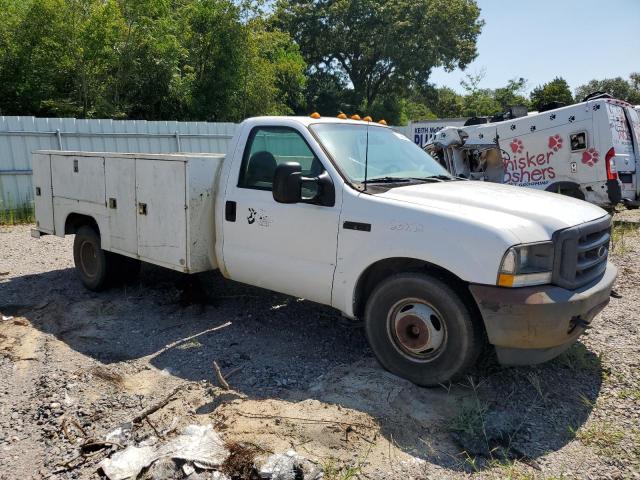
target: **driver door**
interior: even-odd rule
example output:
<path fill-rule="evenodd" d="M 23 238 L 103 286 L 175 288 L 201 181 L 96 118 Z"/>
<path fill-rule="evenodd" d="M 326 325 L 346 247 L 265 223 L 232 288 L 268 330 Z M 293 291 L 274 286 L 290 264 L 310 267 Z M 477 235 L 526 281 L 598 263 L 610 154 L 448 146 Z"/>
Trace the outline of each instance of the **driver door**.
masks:
<path fill-rule="evenodd" d="M 276 202 L 272 195 L 272 184 L 276 166 L 285 162 L 299 162 L 304 176 L 316 176 L 325 170 L 320 160 L 303 136 L 292 127 L 260 127 L 251 129 L 240 164 L 235 166 L 236 171 L 230 175 L 226 198 L 226 217 L 223 224 L 224 242 L 222 249 L 225 266 L 230 279 L 326 304 L 331 304 L 331 291 L 336 261 L 337 239 L 340 211 L 338 202 L 332 207 L 305 203 L 283 204 Z M 313 196 L 313 191 L 302 191 L 305 197 Z M 235 208 L 235 216 L 230 213 Z"/>

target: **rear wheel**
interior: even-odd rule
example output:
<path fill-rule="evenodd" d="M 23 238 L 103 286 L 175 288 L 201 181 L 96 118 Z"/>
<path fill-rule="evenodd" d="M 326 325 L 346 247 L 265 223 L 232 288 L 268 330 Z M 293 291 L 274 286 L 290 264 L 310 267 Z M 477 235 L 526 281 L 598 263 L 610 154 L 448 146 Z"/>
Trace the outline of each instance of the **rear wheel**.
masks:
<path fill-rule="evenodd" d="M 475 362 L 482 348 L 483 338 L 481 326 L 473 320 L 469 309 L 452 288 L 440 280 L 424 274 L 407 273 L 393 276 L 381 283 L 373 292 L 367 303 L 365 313 L 365 327 L 368 340 L 379 362 L 389 371 L 422 386 L 434 386 L 459 377 Z"/>
<path fill-rule="evenodd" d="M 107 286 L 109 275 L 110 265 L 108 252 L 101 249 L 100 235 L 91 226 L 85 225 L 78 228 L 74 241 L 74 261 L 77 273 L 84 286 L 90 290 L 99 291 L 103 289 Z"/>

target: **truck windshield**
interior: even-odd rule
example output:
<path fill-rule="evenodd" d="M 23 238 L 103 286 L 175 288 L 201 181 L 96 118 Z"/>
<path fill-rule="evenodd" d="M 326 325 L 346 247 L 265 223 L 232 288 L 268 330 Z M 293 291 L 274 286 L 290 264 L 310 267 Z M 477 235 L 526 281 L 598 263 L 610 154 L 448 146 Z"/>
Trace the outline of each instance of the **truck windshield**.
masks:
<path fill-rule="evenodd" d="M 367 174 L 367 182 L 379 181 L 389 183 L 394 181 L 428 179 L 452 179 L 451 175 L 435 160 L 406 137 L 388 128 L 373 125 L 351 124 L 345 123 L 322 123 L 311 125 L 310 127 L 341 170 L 351 181 L 362 183 L 365 179 L 365 160 L 368 159 Z"/>

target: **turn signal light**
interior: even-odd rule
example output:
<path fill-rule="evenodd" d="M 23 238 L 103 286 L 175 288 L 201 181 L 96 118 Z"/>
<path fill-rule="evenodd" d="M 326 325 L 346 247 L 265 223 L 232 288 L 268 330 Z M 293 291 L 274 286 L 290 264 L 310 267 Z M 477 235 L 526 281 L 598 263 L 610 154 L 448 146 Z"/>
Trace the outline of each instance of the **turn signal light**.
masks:
<path fill-rule="evenodd" d="M 514 281 L 515 275 L 510 274 L 506 274 L 500 273 L 498 279 L 498 285 L 504 287 L 512 287 L 514 283 Z"/>
<path fill-rule="evenodd" d="M 320 114 L 317 112 L 315 112 L 311 114 L 310 117 L 314 119 L 318 119 L 321 118 Z"/>
<path fill-rule="evenodd" d="M 337 118 L 342 119 L 346 119 L 348 118 L 346 114 L 342 112 L 340 112 L 337 116 Z"/>

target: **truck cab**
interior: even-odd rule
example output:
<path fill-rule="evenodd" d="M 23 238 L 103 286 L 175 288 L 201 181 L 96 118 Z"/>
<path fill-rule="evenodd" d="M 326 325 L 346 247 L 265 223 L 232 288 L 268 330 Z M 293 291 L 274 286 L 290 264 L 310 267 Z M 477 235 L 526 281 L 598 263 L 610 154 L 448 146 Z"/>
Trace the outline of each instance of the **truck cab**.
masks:
<path fill-rule="evenodd" d="M 475 363 L 486 341 L 493 345 L 503 364 L 528 364 L 549 360 L 573 344 L 607 303 L 617 269 L 607 260 L 612 217 L 595 205 L 549 193 L 496 184 L 458 179 L 403 135 L 375 122 L 313 117 L 257 117 L 241 122 L 225 156 L 188 156 L 157 161 L 184 163 L 184 175 L 178 167 L 179 181 L 168 181 L 169 166 L 133 168 L 129 187 L 112 197 L 102 192 L 90 200 L 61 198 L 55 178 L 81 185 L 71 162 L 51 160 L 62 152 L 40 152 L 34 166 L 36 179 L 54 178 L 54 185 L 37 185 L 42 195 L 35 208 L 39 226 L 33 235 L 75 233 L 74 252 L 79 275 L 87 287 L 99 290 L 137 261 L 146 261 L 188 273 L 217 268 L 227 278 L 335 307 L 347 317 L 364 320 L 367 339 L 382 366 L 420 385 L 435 385 L 460 377 Z M 141 242 L 133 221 L 129 228 L 113 221 L 114 212 L 121 208 L 156 230 Z M 96 154 L 91 175 L 98 176 L 118 154 Z M 109 239 L 116 237 L 131 244 L 129 251 L 117 250 Z M 134 162 L 153 162 L 154 158 L 136 158 Z M 184 244 L 164 240 L 186 238 Z M 178 246 L 173 257 L 165 249 Z M 174 222 L 185 213 L 185 222 Z"/>

